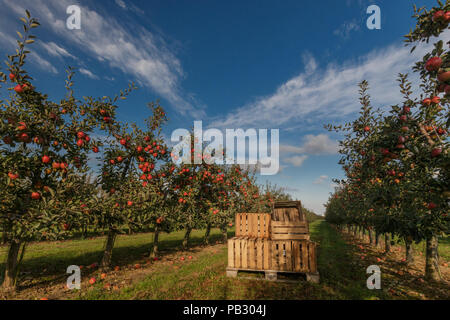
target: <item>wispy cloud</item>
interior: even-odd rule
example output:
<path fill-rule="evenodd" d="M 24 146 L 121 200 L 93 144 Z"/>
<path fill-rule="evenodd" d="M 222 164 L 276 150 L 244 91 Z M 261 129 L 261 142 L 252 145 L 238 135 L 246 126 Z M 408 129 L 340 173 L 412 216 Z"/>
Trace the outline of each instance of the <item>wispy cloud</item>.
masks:
<path fill-rule="evenodd" d="M 307 155 L 302 155 L 300 156 L 294 156 L 286 158 L 283 160 L 287 163 L 289 163 L 295 166 L 296 167 L 300 167 L 308 157 Z"/>
<path fill-rule="evenodd" d="M 336 154 L 338 150 L 338 145 L 337 141 L 331 140 L 328 135 L 324 134 L 317 135 L 306 135 L 301 146 L 284 145 L 280 145 L 280 153 L 304 153 L 313 155 Z"/>
<path fill-rule="evenodd" d="M 322 184 L 328 180 L 330 178 L 326 175 L 322 175 L 320 176 L 315 180 L 312 182 L 315 184 Z"/>
<path fill-rule="evenodd" d="M 351 32 L 360 30 L 360 26 L 356 20 L 351 21 L 345 22 L 336 29 L 334 30 L 333 34 L 338 36 L 344 39 L 348 39 L 350 36 Z"/>
<path fill-rule="evenodd" d="M 385 106 L 395 104 L 402 100 L 401 95 L 397 89 L 397 78 L 399 72 L 406 73 L 411 72 L 411 68 L 425 53 L 430 48 L 420 44 L 414 52 L 410 55 L 410 48 L 400 43 L 382 49 L 374 50 L 355 61 L 348 61 L 339 65 L 332 63 L 315 68 L 309 68 L 282 84 L 271 94 L 258 98 L 251 102 L 228 113 L 212 122 L 211 127 L 262 127 L 277 128 L 288 127 L 294 124 L 301 128 L 301 124 L 310 124 L 316 122 L 323 123 L 327 121 L 347 118 L 359 109 L 357 84 L 364 79 L 368 80 L 374 106 Z M 450 40 L 450 32 L 445 32 L 442 37 L 446 41 Z M 316 63 L 314 58 L 310 57 L 306 61 L 310 66 Z M 417 76 L 415 75 L 410 79 L 417 85 Z"/>
<path fill-rule="evenodd" d="M 30 52 L 29 54 L 30 62 L 31 60 L 34 64 L 34 65 L 41 69 L 51 73 L 56 74 L 58 73 L 58 70 L 54 67 L 52 63 L 51 63 L 36 52 Z M 6 33 L 1 32 L 0 30 L 0 41 L 4 46 L 8 46 L 12 48 L 16 48 L 17 44 L 16 40 L 11 36 Z"/>
<path fill-rule="evenodd" d="M 71 54 L 64 48 L 60 46 L 53 42 L 48 42 L 48 43 L 41 41 L 40 40 L 39 44 L 46 50 L 46 52 L 52 56 L 60 58 L 67 57 L 69 57 L 73 59 L 77 59 L 76 57 Z"/>
<path fill-rule="evenodd" d="M 68 30 L 63 19 L 67 17 L 66 8 L 73 3 L 68 0 L 24 0 L 19 3 L 13 1 L 1 0 L 3 8 L 0 14 L 0 19 L 11 19 L 11 11 L 19 16 L 23 16 L 26 8 L 41 21 L 43 28 L 50 28 L 60 39 L 71 45 L 76 45 L 82 51 L 97 60 L 121 71 L 136 80 L 142 85 L 152 89 L 163 98 L 167 99 L 172 106 L 182 114 L 200 117 L 204 115 L 204 111 L 194 106 L 189 94 L 183 92 L 180 83 L 184 76 L 180 61 L 171 51 L 162 37 L 142 27 L 133 24 L 128 30 L 123 21 L 118 21 L 114 16 L 98 13 L 87 6 L 81 5 L 81 30 Z"/>
<path fill-rule="evenodd" d="M 144 12 L 139 8 L 133 4 L 129 2 L 127 4 L 125 1 L 121 0 L 115 0 L 115 3 L 120 7 L 125 10 L 130 10 L 134 12 L 139 14 L 143 14 Z"/>
<path fill-rule="evenodd" d="M 99 77 L 91 72 L 91 71 L 84 68 L 80 68 L 79 71 L 82 75 L 83 74 L 92 79 L 99 79 Z"/>

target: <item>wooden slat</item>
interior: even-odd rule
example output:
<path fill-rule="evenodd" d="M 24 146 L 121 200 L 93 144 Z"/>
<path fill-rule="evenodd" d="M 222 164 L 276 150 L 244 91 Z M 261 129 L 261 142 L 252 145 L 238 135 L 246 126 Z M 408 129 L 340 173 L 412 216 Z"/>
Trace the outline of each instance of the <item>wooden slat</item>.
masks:
<path fill-rule="evenodd" d="M 242 259 L 241 263 L 241 267 L 245 269 L 246 268 L 248 267 L 248 248 L 247 243 L 248 245 L 248 239 L 242 239 L 241 242 L 241 259 Z"/>
<path fill-rule="evenodd" d="M 307 272 L 308 272 L 309 269 L 308 266 L 309 265 L 308 262 L 309 259 L 308 254 L 307 242 L 306 241 L 302 241 L 301 243 L 302 247 L 302 271 Z"/>
<path fill-rule="evenodd" d="M 293 227 L 272 227 L 272 232 L 279 233 L 307 233 L 307 231 L 306 227 L 302 226 L 298 226 Z"/>
<path fill-rule="evenodd" d="M 228 267 L 233 268 L 235 267 L 234 259 L 235 259 L 234 255 L 235 251 L 234 246 L 234 239 L 229 239 L 228 242 Z"/>
<path fill-rule="evenodd" d="M 238 237 L 241 235 L 241 214 L 236 214 L 235 221 L 235 236 Z"/>
<path fill-rule="evenodd" d="M 311 237 L 307 234 L 281 234 L 276 233 L 272 234 L 272 240 L 309 240 L 309 237 Z"/>
<path fill-rule="evenodd" d="M 258 219 L 259 214 L 252 214 L 251 217 L 251 235 L 249 236 L 256 238 L 258 237 Z"/>
<path fill-rule="evenodd" d="M 255 239 L 249 239 L 247 243 L 248 249 L 248 268 L 251 269 L 255 269 L 256 267 L 256 256 L 255 258 L 256 244 Z"/>
<path fill-rule="evenodd" d="M 256 266 L 258 270 L 263 270 L 263 240 L 259 238 L 259 239 L 256 240 Z"/>
<path fill-rule="evenodd" d="M 263 243 L 263 248 L 264 262 L 263 269 L 266 270 L 271 270 L 272 266 L 271 262 L 272 256 L 271 258 L 272 253 L 271 246 L 272 242 L 269 240 L 265 239 Z"/>
<path fill-rule="evenodd" d="M 285 258 L 286 264 L 286 269 L 289 271 L 293 271 L 292 258 L 292 241 L 286 241 L 286 254 Z"/>
<path fill-rule="evenodd" d="M 279 248 L 280 250 L 278 243 L 274 241 L 268 242 L 271 243 L 271 257 L 270 262 L 272 270 L 279 270 Z"/>
<path fill-rule="evenodd" d="M 235 267 L 237 268 L 241 268 L 242 264 L 241 263 L 241 255 L 242 257 L 241 250 L 241 239 L 237 239 L 235 242 Z"/>
<path fill-rule="evenodd" d="M 297 272 L 301 270 L 301 266 L 300 247 L 300 243 L 297 241 L 292 241 L 293 247 L 292 246 L 293 257 L 294 271 L 298 271 Z"/>
<path fill-rule="evenodd" d="M 275 227 L 305 227 L 308 225 L 304 222 L 298 221 L 299 222 L 281 221 L 271 221 L 271 224 L 272 228 Z"/>
<path fill-rule="evenodd" d="M 284 241 L 278 241 L 279 254 L 278 256 L 279 266 L 278 270 L 286 271 L 287 270 L 286 265 L 286 242 Z"/>

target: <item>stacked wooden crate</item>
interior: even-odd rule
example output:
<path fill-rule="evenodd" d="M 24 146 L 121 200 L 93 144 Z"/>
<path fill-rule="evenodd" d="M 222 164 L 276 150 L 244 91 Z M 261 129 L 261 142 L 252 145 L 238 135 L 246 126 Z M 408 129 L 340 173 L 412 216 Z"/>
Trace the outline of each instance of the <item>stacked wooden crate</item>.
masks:
<path fill-rule="evenodd" d="M 267 280 L 276 280 L 278 273 L 305 273 L 308 280 L 318 282 L 316 243 L 309 240 L 309 227 L 305 216 L 301 209 L 300 201 L 275 202 L 272 214 L 258 213 L 242 213 L 236 215 L 236 236 L 228 241 L 228 261 L 227 276 L 237 276 L 238 271 L 253 271 L 264 272 Z"/>

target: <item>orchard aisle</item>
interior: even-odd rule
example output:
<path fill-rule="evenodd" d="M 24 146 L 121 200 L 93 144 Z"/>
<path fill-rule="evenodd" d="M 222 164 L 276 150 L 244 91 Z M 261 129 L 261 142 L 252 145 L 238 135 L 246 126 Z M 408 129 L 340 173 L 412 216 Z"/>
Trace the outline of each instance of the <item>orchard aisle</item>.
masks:
<path fill-rule="evenodd" d="M 400 246 L 393 246 L 392 253 L 383 256 L 381 248 L 374 248 L 347 234 L 340 234 L 325 221 L 321 220 L 311 223 L 311 237 L 320 244 L 318 261 L 321 278 L 321 284 L 314 284 L 304 281 L 294 284 L 227 278 L 225 272 L 227 261 L 227 247 L 222 242 L 208 247 L 196 246 L 188 251 L 177 251 L 183 236 L 182 232 L 161 236 L 162 258 L 154 262 L 142 257 L 142 253 L 149 249 L 142 246 L 152 234 L 123 236 L 118 239 L 118 252 L 116 256 L 119 265 L 123 254 L 134 257 L 131 264 L 120 265 L 120 270 L 108 272 L 102 280 L 101 273 L 94 267 L 85 267 L 83 273 L 82 291 L 77 293 L 66 289 L 64 283 L 66 276 L 62 273 L 54 277 L 51 286 L 46 282 L 49 276 L 42 276 L 39 280 L 40 286 L 29 283 L 13 298 L 20 299 L 39 299 L 43 297 L 50 299 L 244 299 L 448 299 L 449 286 L 445 284 L 429 286 L 421 280 L 420 266 L 408 273 L 401 265 Z M 25 260 L 25 272 L 31 268 L 33 260 L 40 259 L 37 255 L 45 247 L 50 252 L 70 256 L 70 251 L 86 245 L 85 241 L 98 242 L 95 246 L 101 246 L 102 238 L 97 239 L 72 242 L 44 243 L 35 244 L 30 249 L 31 259 Z M 379 265 L 382 271 L 382 290 L 368 290 L 366 286 L 366 267 L 373 264 Z M 200 244 L 202 231 L 194 231 L 193 237 L 196 244 Z M 213 244 L 220 237 L 219 230 L 213 230 L 212 235 Z M 416 249 L 416 260 L 419 264 L 423 258 Z M 442 267 L 447 279 L 450 271 L 448 267 Z M 448 251 L 448 244 L 443 242 L 442 248 L 444 253 Z M 88 282 L 93 276 L 97 281 L 92 285 Z M 95 252 L 91 252 L 88 257 L 95 256 Z"/>

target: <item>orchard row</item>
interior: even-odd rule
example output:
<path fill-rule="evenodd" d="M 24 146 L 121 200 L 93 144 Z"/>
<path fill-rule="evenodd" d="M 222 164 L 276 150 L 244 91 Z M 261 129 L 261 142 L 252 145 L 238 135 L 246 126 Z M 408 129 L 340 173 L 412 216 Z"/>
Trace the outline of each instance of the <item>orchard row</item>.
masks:
<path fill-rule="evenodd" d="M 34 41 L 34 36 L 29 32 L 40 24 L 27 13 L 23 34 L 19 32 L 18 48 L 15 54 L 7 57 L 8 73 L 0 73 L 2 86 L 9 91 L 9 96 L 0 102 L 0 229 L 4 242 L 8 244 L 8 253 L 2 289 L 13 291 L 16 285 L 17 271 L 27 243 L 31 241 L 48 240 L 65 238 L 89 229 L 95 229 L 107 233 L 101 268 L 106 269 L 110 267 L 115 238 L 118 234 L 130 231 L 155 231 L 152 255 L 156 256 L 158 233 L 186 229 L 183 245 L 187 247 L 191 231 L 195 228 L 206 228 L 205 243 L 212 227 L 219 227 L 225 236 L 236 212 L 268 211 L 275 200 L 285 196 L 282 191 L 270 186 L 263 189 L 256 184 L 254 172 L 236 165 L 183 164 L 177 165 L 171 161 L 170 152 L 161 135 L 162 128 L 168 119 L 166 113 L 158 103 L 151 103 L 145 128 L 122 122 L 116 117 L 118 101 L 126 98 L 135 87 L 131 85 L 115 97 L 94 98 L 90 97 L 76 98 L 73 90 L 73 70 L 69 69 L 65 86 L 66 96 L 59 102 L 50 101 L 48 97 L 37 90 L 38 86 L 23 68 L 29 52 L 26 47 Z M 94 167 L 92 163 L 100 163 L 100 167 Z"/>
<path fill-rule="evenodd" d="M 449 209 L 450 189 L 449 127 L 450 77 L 450 68 L 449 43 L 444 43 L 438 36 L 449 27 L 450 5 L 446 4 L 428 11 L 424 9 L 416 10 L 417 27 L 407 37 L 407 43 L 428 42 L 433 36 L 435 41 L 432 51 L 426 54 L 412 69 L 420 75 L 421 84 L 419 89 L 414 91 L 407 74 L 400 74 L 398 80 L 403 101 L 399 104 L 389 107 L 388 113 L 379 110 L 373 111 L 368 93 L 368 83 L 364 80 L 360 85 L 360 96 L 361 108 L 359 118 L 342 126 L 328 126 L 328 129 L 344 133 L 344 139 L 340 142 L 341 164 L 346 174 L 346 179 L 338 181 L 339 186 L 327 202 L 326 219 L 332 223 L 350 228 L 367 230 L 371 239 L 378 239 L 379 235 L 385 234 L 387 252 L 393 237 L 403 239 L 406 246 L 405 263 L 412 263 L 411 242 L 426 241 L 426 261 L 425 274 L 428 279 L 437 280 L 441 278 L 439 267 L 437 250 L 439 237 L 449 233 L 450 229 Z"/>

